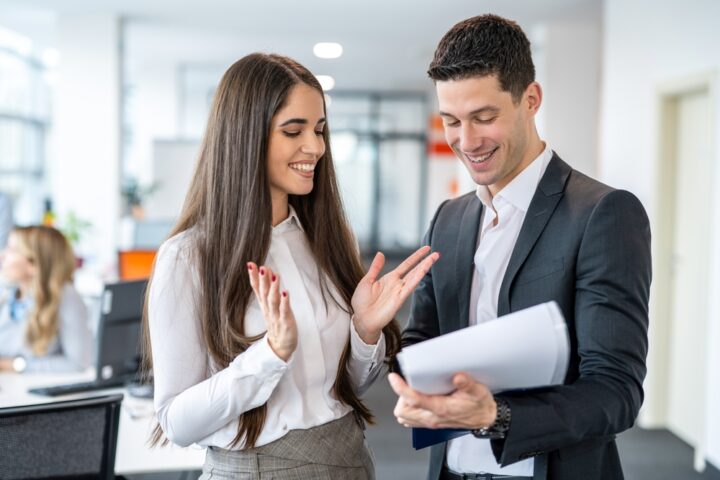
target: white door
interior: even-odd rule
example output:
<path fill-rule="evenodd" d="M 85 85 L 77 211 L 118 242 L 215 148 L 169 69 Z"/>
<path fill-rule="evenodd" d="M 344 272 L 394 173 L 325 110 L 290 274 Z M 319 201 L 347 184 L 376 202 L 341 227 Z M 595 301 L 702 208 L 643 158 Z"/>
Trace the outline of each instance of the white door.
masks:
<path fill-rule="evenodd" d="M 675 177 L 674 187 L 675 222 L 673 235 L 671 281 L 671 323 L 669 343 L 670 351 L 668 393 L 668 427 L 678 436 L 702 453 L 704 449 L 706 336 L 707 332 L 709 264 L 710 252 L 711 185 L 713 169 L 711 153 L 711 119 L 710 98 L 707 90 L 677 96 L 676 108 L 676 152 L 674 165 Z"/>

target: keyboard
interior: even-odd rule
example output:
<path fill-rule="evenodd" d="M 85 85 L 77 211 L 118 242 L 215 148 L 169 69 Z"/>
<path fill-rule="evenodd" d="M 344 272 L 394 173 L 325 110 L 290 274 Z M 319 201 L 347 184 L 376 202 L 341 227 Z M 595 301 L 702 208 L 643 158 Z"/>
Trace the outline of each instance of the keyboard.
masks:
<path fill-rule="evenodd" d="M 48 396 L 57 396 L 113 388 L 122 387 L 128 382 L 128 378 L 116 378 L 105 380 L 96 380 L 88 382 L 50 386 L 46 387 L 39 387 L 28 390 L 31 393 Z"/>

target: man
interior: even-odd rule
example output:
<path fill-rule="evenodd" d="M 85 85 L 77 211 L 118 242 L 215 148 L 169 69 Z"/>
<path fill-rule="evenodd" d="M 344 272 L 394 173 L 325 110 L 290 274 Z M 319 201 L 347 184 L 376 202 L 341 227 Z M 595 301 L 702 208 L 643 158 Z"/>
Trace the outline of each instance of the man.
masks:
<path fill-rule="evenodd" d="M 447 140 L 478 186 L 476 191 L 441 204 L 432 221 L 425 242 L 444 256 L 417 287 L 402 344 L 409 345 L 547 301 L 556 300 L 567 322 L 572 353 L 564 385 L 494 394 L 461 371 L 453 379 L 457 391 L 447 396 L 427 396 L 411 389 L 397 373 L 390 376 L 391 385 L 400 398 L 394 411 L 399 423 L 411 427 L 471 429 L 472 433 L 432 447 L 428 479 L 497 478 L 524 478 L 562 480 L 623 479 L 614 437 L 633 424 L 643 399 L 642 383 L 646 372 L 649 285 L 651 280 L 650 237 L 648 220 L 641 203 L 630 193 L 610 188 L 572 169 L 538 137 L 534 119 L 542 100 L 542 90 L 535 80 L 528 38 L 516 23 L 491 14 L 468 19 L 454 26 L 440 41 L 428 73 L 434 81 Z"/>

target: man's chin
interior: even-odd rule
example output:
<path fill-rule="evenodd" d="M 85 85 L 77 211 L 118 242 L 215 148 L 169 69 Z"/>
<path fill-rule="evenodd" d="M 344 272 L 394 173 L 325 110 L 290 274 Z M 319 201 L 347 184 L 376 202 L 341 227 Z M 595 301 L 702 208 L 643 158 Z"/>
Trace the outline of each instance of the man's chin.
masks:
<path fill-rule="evenodd" d="M 475 184 L 485 186 L 491 185 L 496 182 L 494 176 L 489 172 L 481 173 L 470 171 L 470 175 L 472 179 Z"/>

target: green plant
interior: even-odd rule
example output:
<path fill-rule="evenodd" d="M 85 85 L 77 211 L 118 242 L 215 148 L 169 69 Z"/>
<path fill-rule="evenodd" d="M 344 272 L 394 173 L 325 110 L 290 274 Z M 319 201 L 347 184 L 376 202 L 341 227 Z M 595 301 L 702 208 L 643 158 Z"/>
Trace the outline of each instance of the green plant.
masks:
<path fill-rule="evenodd" d="M 127 207 L 139 206 L 160 187 L 158 182 L 154 182 L 148 185 L 141 185 L 135 177 L 127 177 L 123 183 L 121 190 L 122 195 L 125 200 Z"/>
<path fill-rule="evenodd" d="M 74 211 L 70 210 L 67 214 L 60 230 L 73 246 L 77 246 L 84 233 L 88 231 L 92 228 L 92 223 L 86 220 L 79 218 Z"/>

